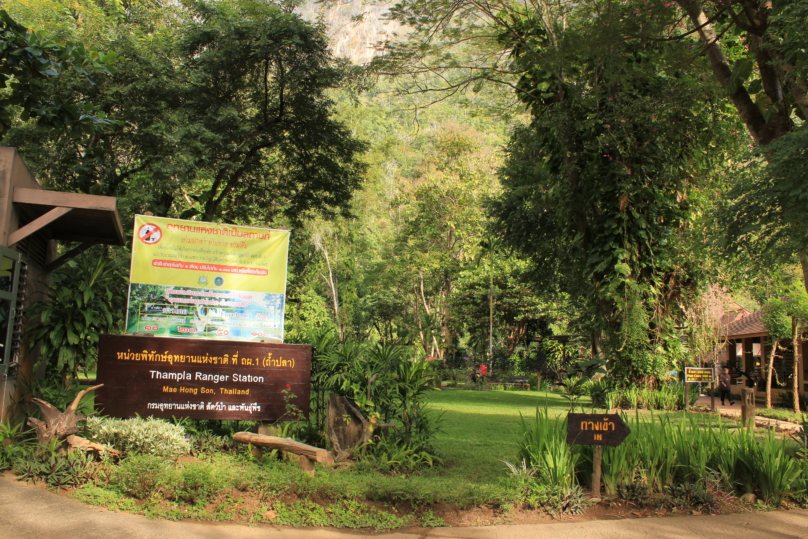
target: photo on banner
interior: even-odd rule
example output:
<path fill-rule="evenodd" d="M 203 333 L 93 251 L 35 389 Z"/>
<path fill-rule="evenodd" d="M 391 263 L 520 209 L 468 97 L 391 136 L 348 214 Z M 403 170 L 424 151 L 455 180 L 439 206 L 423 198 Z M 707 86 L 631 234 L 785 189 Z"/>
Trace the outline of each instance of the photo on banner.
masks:
<path fill-rule="evenodd" d="M 283 342 L 289 237 L 290 231 L 135 215 L 126 333 L 172 337 Z"/>

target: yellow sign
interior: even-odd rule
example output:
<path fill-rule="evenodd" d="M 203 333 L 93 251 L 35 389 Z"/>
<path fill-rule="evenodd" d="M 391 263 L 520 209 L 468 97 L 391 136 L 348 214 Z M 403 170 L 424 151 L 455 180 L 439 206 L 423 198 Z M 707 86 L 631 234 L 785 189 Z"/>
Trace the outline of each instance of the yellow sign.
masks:
<path fill-rule="evenodd" d="M 714 373 L 713 368 L 685 367 L 685 383 L 714 382 Z"/>
<path fill-rule="evenodd" d="M 145 333 L 161 336 L 282 341 L 289 237 L 289 231 L 277 230 L 136 215 L 135 220 L 126 333 Z"/>

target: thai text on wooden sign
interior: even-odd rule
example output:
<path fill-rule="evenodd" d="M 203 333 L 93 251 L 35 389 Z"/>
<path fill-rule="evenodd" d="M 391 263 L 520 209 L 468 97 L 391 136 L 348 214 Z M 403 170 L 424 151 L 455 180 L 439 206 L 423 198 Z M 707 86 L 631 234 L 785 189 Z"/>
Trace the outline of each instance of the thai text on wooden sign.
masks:
<path fill-rule="evenodd" d="M 685 367 L 685 382 L 689 383 L 704 382 L 710 383 L 714 381 L 714 375 L 713 368 Z"/>
<path fill-rule="evenodd" d="M 304 416 L 308 415 L 312 347 L 307 345 L 221 341 L 118 335 L 102 335 L 100 339 L 97 378 L 103 386 L 96 391 L 96 402 L 105 414 L 116 417 L 152 416 L 162 418 L 181 417 L 197 419 L 277 421 L 296 418 L 294 407 Z"/>
<path fill-rule="evenodd" d="M 568 413 L 567 444 L 618 446 L 632 431 L 618 414 L 592 414 Z"/>

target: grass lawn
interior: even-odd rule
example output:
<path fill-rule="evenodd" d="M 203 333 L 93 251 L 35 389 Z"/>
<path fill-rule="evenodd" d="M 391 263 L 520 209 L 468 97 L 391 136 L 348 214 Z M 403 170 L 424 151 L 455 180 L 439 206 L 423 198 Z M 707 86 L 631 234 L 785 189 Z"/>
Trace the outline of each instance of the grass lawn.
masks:
<path fill-rule="evenodd" d="M 568 404 L 559 394 L 530 391 L 483 391 L 452 389 L 445 389 L 429 395 L 429 408 L 442 414 L 441 431 L 436 438 L 435 447 L 446 461 L 448 474 L 463 477 L 472 482 L 490 483 L 505 475 L 505 466 L 500 460 L 516 461 L 516 437 L 521 415 L 528 419 L 533 418 L 537 406 L 548 408 L 553 416 L 567 413 Z"/>

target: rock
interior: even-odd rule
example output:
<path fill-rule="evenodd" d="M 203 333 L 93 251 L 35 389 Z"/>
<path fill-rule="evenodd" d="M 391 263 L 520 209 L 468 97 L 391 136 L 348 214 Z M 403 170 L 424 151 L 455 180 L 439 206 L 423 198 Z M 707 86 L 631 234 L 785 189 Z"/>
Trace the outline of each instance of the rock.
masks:
<path fill-rule="evenodd" d="M 275 511 L 271 510 L 269 511 L 268 511 L 263 514 L 263 518 L 267 520 L 273 520 L 277 518 L 277 514 Z"/>
<path fill-rule="evenodd" d="M 757 499 L 755 494 L 751 493 L 746 493 L 740 497 L 740 501 L 747 503 L 752 504 L 756 503 Z"/>
<path fill-rule="evenodd" d="M 602 501 L 602 498 L 598 497 L 591 497 L 586 501 L 593 503 L 598 503 Z"/>

